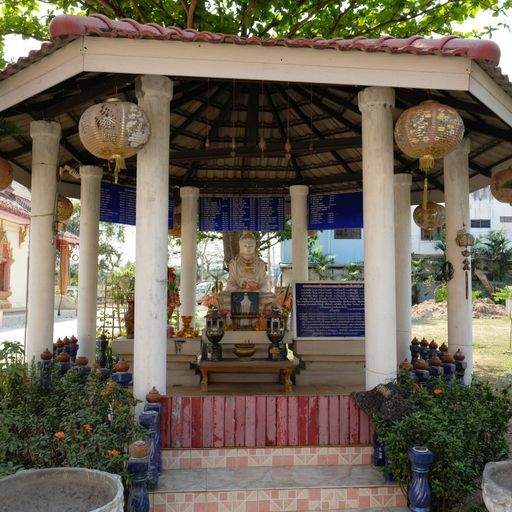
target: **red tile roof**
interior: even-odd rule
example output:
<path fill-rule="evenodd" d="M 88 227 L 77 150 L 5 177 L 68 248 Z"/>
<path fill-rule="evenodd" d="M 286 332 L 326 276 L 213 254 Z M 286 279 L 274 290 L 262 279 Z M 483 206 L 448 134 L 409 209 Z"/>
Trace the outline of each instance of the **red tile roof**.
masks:
<path fill-rule="evenodd" d="M 490 61 L 497 65 L 500 58 L 500 50 L 498 45 L 491 40 L 461 39 L 454 36 L 447 36 L 437 39 L 427 39 L 416 35 L 406 39 L 398 39 L 388 36 L 384 36 L 378 39 L 369 39 L 362 37 L 347 39 L 338 38 L 332 39 L 315 38 L 311 39 L 300 38 L 296 39 L 278 38 L 264 39 L 256 36 L 246 37 L 171 27 L 163 27 L 153 23 L 141 24 L 131 19 L 114 20 L 98 13 L 88 17 L 69 15 L 62 15 L 53 19 L 50 26 L 50 36 L 54 38 L 73 35 L 77 36 L 92 35 L 103 37 L 120 37 L 171 40 L 186 42 L 229 43 L 239 45 L 281 46 L 292 47 L 307 47 L 317 49 L 335 49 L 343 51 L 359 50 L 369 52 L 411 53 L 420 55 L 429 54 L 448 56 L 463 56 L 470 59 Z"/>
<path fill-rule="evenodd" d="M 500 58 L 500 47 L 491 40 L 463 39 L 451 35 L 436 39 L 429 39 L 418 36 L 413 36 L 406 39 L 398 39 L 388 36 L 384 36 L 378 39 L 369 39 L 362 37 L 347 39 L 338 38 L 330 39 L 319 38 L 307 39 L 270 38 L 266 39 L 254 36 L 246 37 L 171 27 L 164 27 L 153 23 L 143 24 L 131 19 L 114 20 L 102 14 L 95 14 L 91 16 L 59 15 L 52 20 L 49 30 L 53 42 L 43 44 L 41 49 L 30 52 L 29 56 L 18 60 L 0 72 L 0 80 L 16 72 L 57 49 L 71 39 L 82 36 L 114 37 L 140 39 L 151 39 L 190 42 L 202 42 L 214 44 L 254 45 L 265 46 L 282 46 L 293 48 L 333 49 L 343 51 L 383 52 L 394 53 L 407 53 L 419 55 L 459 56 L 484 62 L 494 67 L 498 65 Z"/>

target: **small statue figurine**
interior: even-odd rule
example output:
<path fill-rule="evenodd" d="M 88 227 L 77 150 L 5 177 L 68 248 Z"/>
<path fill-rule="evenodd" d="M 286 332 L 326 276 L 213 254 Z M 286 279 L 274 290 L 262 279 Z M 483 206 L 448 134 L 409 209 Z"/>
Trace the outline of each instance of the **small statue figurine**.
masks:
<path fill-rule="evenodd" d="M 239 246 L 240 250 L 239 254 L 232 259 L 229 265 L 229 273 L 227 283 L 224 291 L 219 296 L 219 303 L 221 310 L 228 311 L 233 314 L 232 308 L 231 295 L 234 292 L 242 292 L 240 308 L 247 308 L 249 292 L 258 293 L 257 307 L 259 311 L 254 313 L 256 320 L 260 314 L 267 310 L 269 310 L 276 300 L 275 294 L 268 291 L 268 277 L 264 262 L 259 258 L 256 248 L 256 239 L 253 233 L 245 231 L 239 241 Z M 245 309 L 238 312 L 236 313 L 244 313 Z M 243 299 L 247 299 L 245 304 Z"/>

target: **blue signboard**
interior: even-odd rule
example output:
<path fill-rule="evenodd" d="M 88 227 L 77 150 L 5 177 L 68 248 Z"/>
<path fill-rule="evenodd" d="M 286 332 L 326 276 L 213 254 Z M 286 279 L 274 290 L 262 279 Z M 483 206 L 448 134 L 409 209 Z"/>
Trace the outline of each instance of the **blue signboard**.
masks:
<path fill-rule="evenodd" d="M 294 286 L 294 315 L 295 339 L 346 339 L 361 338 L 365 336 L 364 286 L 362 282 L 296 282 Z"/>
<path fill-rule="evenodd" d="M 136 188 L 108 183 L 101 183 L 100 216 L 100 221 L 122 224 L 132 225 L 136 225 Z M 169 197 L 169 222 L 168 226 L 170 230 L 173 228 L 174 197 Z"/>
<path fill-rule="evenodd" d="M 363 228 L 363 201 L 361 192 L 354 192 L 352 193 L 344 193 L 319 195 L 310 195 L 308 198 L 308 229 L 315 230 L 320 230 L 348 228 Z"/>
<path fill-rule="evenodd" d="M 236 196 L 231 197 L 201 197 L 199 203 L 199 230 L 204 231 L 280 231 L 285 229 L 285 208 L 284 197 L 280 196 L 270 197 L 251 196 L 245 197 Z"/>

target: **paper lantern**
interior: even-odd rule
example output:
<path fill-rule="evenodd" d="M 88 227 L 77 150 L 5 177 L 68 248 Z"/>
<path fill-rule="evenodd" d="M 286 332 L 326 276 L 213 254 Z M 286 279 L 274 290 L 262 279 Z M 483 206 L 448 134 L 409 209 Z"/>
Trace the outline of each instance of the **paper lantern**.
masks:
<path fill-rule="evenodd" d="M 491 179 L 491 184 L 490 186 L 492 195 L 500 202 L 508 203 L 512 205 L 512 167 L 494 173 Z"/>
<path fill-rule="evenodd" d="M 57 220 L 60 222 L 66 222 L 71 216 L 73 212 L 73 205 L 71 201 L 67 198 L 59 194 L 57 201 Z"/>
<path fill-rule="evenodd" d="M 455 109 L 435 101 L 425 101 L 414 107 L 408 109 L 401 114 L 395 126 L 395 139 L 400 150 L 410 157 L 420 159 L 419 168 L 425 172 L 432 167 L 436 158 L 443 158 L 452 151 L 461 143 L 464 132 L 464 125 L 462 119 Z"/>
<path fill-rule="evenodd" d="M 408 156 L 419 159 L 419 168 L 426 173 L 433 167 L 435 159 L 445 157 L 461 143 L 464 132 L 464 125 L 462 119 L 455 109 L 435 101 L 425 101 L 414 107 L 405 110 L 399 118 L 395 126 L 395 140 L 400 150 Z M 423 200 L 423 209 L 428 204 L 428 179 L 425 173 Z"/>
<path fill-rule="evenodd" d="M 0 190 L 4 190 L 10 186 L 13 180 L 13 169 L 11 165 L 6 159 L 0 158 Z"/>
<path fill-rule="evenodd" d="M 445 210 L 444 206 L 429 201 L 426 205 L 420 205 L 416 207 L 413 213 L 413 218 L 416 224 L 423 229 L 432 230 L 443 225 L 445 222 Z"/>
<path fill-rule="evenodd" d="M 79 136 L 85 148 L 96 157 L 115 161 L 114 177 L 117 184 L 119 171 L 126 168 L 125 159 L 135 155 L 148 142 L 150 135 L 150 127 L 149 122 L 143 110 L 134 103 L 121 101 L 114 98 L 105 102 L 91 106 L 82 114 L 79 124 Z"/>

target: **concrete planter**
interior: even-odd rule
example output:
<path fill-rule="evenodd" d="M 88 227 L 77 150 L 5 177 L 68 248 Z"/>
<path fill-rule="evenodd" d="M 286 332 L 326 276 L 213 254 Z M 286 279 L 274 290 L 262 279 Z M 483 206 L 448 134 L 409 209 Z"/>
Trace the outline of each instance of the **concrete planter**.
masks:
<path fill-rule="evenodd" d="M 0 480 L 0 512 L 34 512 L 44 510 L 55 512 L 122 512 L 124 502 L 122 481 L 119 476 L 105 472 L 81 468 L 51 468 L 44 469 L 21 471 Z"/>
<path fill-rule="evenodd" d="M 490 512 L 508 512 L 512 510 L 512 460 L 497 462 L 491 462 L 487 463 L 484 469 L 482 480 L 482 492 L 485 505 Z"/>

